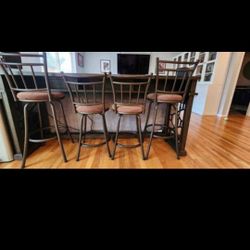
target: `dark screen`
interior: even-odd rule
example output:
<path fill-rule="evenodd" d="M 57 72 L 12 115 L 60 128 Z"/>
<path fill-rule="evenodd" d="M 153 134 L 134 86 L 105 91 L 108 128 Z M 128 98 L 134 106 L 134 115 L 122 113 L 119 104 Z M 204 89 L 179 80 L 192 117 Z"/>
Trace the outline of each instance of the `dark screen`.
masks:
<path fill-rule="evenodd" d="M 145 55 L 127 54 L 118 54 L 118 74 L 148 74 L 149 68 L 150 55 Z"/>
<path fill-rule="evenodd" d="M 12 63 L 21 63 L 21 57 L 19 56 L 3 56 L 4 61 Z M 17 68 L 17 66 L 12 65 L 9 67 L 13 68 Z M 20 53 L 18 52 L 4 52 L 7 53 Z M 22 68 L 22 67 L 23 66 L 19 67 Z"/>

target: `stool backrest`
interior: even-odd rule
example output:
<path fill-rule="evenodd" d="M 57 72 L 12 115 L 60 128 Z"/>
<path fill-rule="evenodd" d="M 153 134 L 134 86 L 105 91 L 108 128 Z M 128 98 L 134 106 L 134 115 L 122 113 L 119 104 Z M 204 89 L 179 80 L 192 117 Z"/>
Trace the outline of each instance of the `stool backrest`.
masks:
<path fill-rule="evenodd" d="M 23 53 L 8 53 L 0 52 L 0 65 L 3 71 L 14 99 L 17 102 L 16 94 L 19 92 L 23 92 L 27 91 L 31 92 L 40 91 L 47 91 L 50 102 L 51 100 L 51 94 L 48 76 L 47 65 L 47 59 L 45 51 L 41 54 Z M 25 61 L 31 61 L 31 59 L 38 62 L 22 62 Z M 11 59 L 18 58 L 17 62 Z M 27 75 L 31 76 L 33 77 L 27 77 Z M 39 77 L 39 83 L 38 80 L 38 75 Z"/>
<path fill-rule="evenodd" d="M 150 75 L 115 75 L 109 74 L 108 77 L 110 80 L 111 85 L 113 94 L 113 102 L 115 106 L 115 110 L 117 110 L 117 106 L 122 105 L 144 105 L 144 111 L 145 109 L 146 99 L 149 86 L 152 78 L 152 74 Z"/>
<path fill-rule="evenodd" d="M 68 74 L 61 72 L 63 78 L 69 92 L 70 98 L 75 111 L 76 113 L 76 106 L 86 106 L 102 104 L 103 105 L 103 109 L 105 109 L 105 90 L 106 74 Z"/>
<path fill-rule="evenodd" d="M 158 93 L 174 94 L 178 94 L 183 96 L 183 100 L 185 100 L 186 95 L 189 88 L 191 79 L 194 73 L 199 62 L 199 61 L 194 62 L 182 61 L 178 61 L 160 60 L 158 57 L 156 60 L 156 79 L 155 92 Z M 159 84 L 159 80 L 163 80 L 164 84 Z"/>

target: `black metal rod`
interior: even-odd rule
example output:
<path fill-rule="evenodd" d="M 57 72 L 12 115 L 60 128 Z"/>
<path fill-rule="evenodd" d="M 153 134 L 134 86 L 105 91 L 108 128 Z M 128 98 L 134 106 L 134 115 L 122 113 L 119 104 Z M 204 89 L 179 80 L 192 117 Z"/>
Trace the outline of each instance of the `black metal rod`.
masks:
<path fill-rule="evenodd" d="M 103 126 L 104 136 L 105 140 L 108 153 L 110 158 L 111 158 L 111 154 L 109 145 L 108 136 L 108 132 L 106 124 L 105 114 L 100 115 L 102 116 Z"/>
<path fill-rule="evenodd" d="M 140 115 L 136 115 L 136 119 L 137 127 L 138 135 L 139 143 L 141 147 L 141 149 L 142 159 L 145 160 L 145 157 L 143 145 L 143 141 L 141 127 L 141 120 Z"/>
<path fill-rule="evenodd" d="M 154 110 L 155 108 L 154 118 L 153 122 L 152 129 L 150 136 L 149 142 L 146 155 L 146 159 L 148 159 L 150 150 L 151 148 L 152 141 L 155 127 L 156 121 L 158 110 L 158 108 L 159 104 L 157 103 L 155 103 L 155 106 Z"/>
<path fill-rule="evenodd" d="M 62 154 L 64 162 L 67 162 L 67 159 L 64 149 L 61 139 L 60 134 L 58 128 L 57 120 L 55 110 L 54 104 L 51 102 L 50 101 L 51 111 L 52 109 L 52 114 L 54 122 L 56 132 L 59 145 L 61 149 Z"/>
<path fill-rule="evenodd" d="M 76 161 L 79 161 L 81 148 L 82 142 L 81 144 L 82 136 L 82 131 L 83 121 L 83 117 L 85 117 L 85 115 L 80 115 L 80 119 L 79 134 L 79 140 L 78 144 L 79 142 L 77 153 Z"/>
<path fill-rule="evenodd" d="M 28 130 L 29 128 L 28 117 L 28 113 L 27 109 L 30 103 L 26 103 L 24 106 L 23 110 L 24 114 L 24 143 L 23 152 L 23 156 L 21 164 L 21 168 L 22 170 L 25 166 L 27 155 L 29 140 L 29 134 Z"/>
<path fill-rule="evenodd" d="M 119 116 L 117 124 L 117 129 L 115 138 L 114 147 L 111 159 L 114 160 L 116 149 L 118 140 L 119 132 L 120 124 L 121 116 L 123 116 L 119 114 Z"/>

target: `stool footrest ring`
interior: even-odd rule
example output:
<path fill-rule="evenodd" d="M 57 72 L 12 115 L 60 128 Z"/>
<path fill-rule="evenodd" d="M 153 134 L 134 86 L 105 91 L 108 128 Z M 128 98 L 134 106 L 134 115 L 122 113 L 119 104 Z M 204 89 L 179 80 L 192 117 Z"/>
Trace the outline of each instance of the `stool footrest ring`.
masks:
<path fill-rule="evenodd" d="M 129 144 L 125 144 L 117 143 L 117 146 L 121 148 L 135 148 L 141 146 L 141 144 L 131 144 L 133 145 Z"/>
<path fill-rule="evenodd" d="M 105 141 L 101 141 L 103 142 L 97 144 L 93 144 L 81 143 L 81 147 L 98 147 L 106 144 L 106 140 Z M 107 140 L 108 141 L 112 140 L 111 139 L 111 138 L 110 136 Z"/>
<path fill-rule="evenodd" d="M 37 143 L 41 143 L 46 142 L 53 140 L 57 138 L 56 134 L 55 136 L 51 136 L 47 138 L 41 138 L 37 139 L 33 138 L 29 138 L 29 142 Z M 47 126 L 49 127 L 45 127 L 34 130 L 28 134 L 31 136 L 33 134 L 38 133 L 45 130 L 48 130 L 55 127 L 51 126 Z"/>

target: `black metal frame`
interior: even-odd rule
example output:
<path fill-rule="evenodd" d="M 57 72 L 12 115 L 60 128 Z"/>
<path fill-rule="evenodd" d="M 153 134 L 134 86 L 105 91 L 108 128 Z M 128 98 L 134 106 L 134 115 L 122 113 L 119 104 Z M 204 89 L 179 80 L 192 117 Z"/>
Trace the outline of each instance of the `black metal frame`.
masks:
<path fill-rule="evenodd" d="M 0 65 L 4 73 L 14 100 L 16 102 L 20 102 L 24 103 L 23 109 L 24 117 L 24 147 L 22 160 L 21 164 L 21 168 L 24 168 L 27 156 L 28 146 L 29 142 L 38 143 L 42 143 L 56 138 L 57 137 L 59 145 L 60 146 L 64 162 L 67 162 L 67 158 L 65 152 L 61 139 L 59 130 L 57 122 L 55 106 L 54 102 L 58 102 L 62 110 L 66 131 L 69 135 L 73 143 L 73 139 L 69 130 L 67 123 L 63 106 L 60 100 L 54 99 L 51 94 L 51 90 L 48 78 L 47 63 L 47 59 L 46 54 L 44 51 L 42 54 L 22 53 L 0 53 Z M 54 127 L 56 131 L 56 137 L 44 138 L 44 130 L 50 129 L 52 127 L 43 127 L 40 103 L 49 103 L 50 107 L 51 107 L 54 124 Z M 29 136 L 36 131 L 29 132 L 28 116 L 28 107 L 32 104 L 36 104 L 39 118 L 39 127 L 41 139 L 33 139 Z M 48 95 L 48 99 L 44 100 L 19 100 L 16 95 L 21 92 L 32 92 L 34 93 L 38 91 L 45 91 Z M 43 62 L 33 63 L 29 63 L 9 62 L 5 61 L 5 57 L 20 57 L 20 62 L 24 58 L 36 58 Z M 45 85 L 45 88 L 39 88 L 36 78 L 34 67 L 40 67 L 43 69 Z M 23 72 L 23 67 L 28 67 L 32 74 L 32 78 L 33 82 L 31 83 L 26 82 Z M 11 66 L 17 68 L 15 69 L 11 68 Z"/>
<path fill-rule="evenodd" d="M 106 144 L 107 149 L 109 157 L 111 157 L 111 154 L 109 146 L 109 142 L 110 138 L 108 132 L 107 126 L 106 124 L 105 113 L 107 110 L 105 107 L 105 94 L 106 74 L 98 75 L 93 74 L 91 75 L 87 75 L 79 77 L 72 74 L 66 74 L 61 72 L 62 77 L 67 87 L 74 110 L 80 116 L 79 137 L 79 144 L 77 152 L 76 160 L 79 161 L 80 157 L 80 151 L 81 147 L 97 147 Z M 96 144 L 89 144 L 85 143 L 86 135 L 88 132 L 86 131 L 87 127 L 87 120 L 88 116 L 95 114 L 102 115 L 104 137 L 104 141 L 100 143 Z M 77 111 L 77 106 L 95 106 L 98 105 L 102 105 L 102 113 L 81 113 Z M 84 129 L 83 127 L 83 119 L 84 120 Z M 85 130 L 83 134 L 83 129 Z"/>
<path fill-rule="evenodd" d="M 153 137 L 157 138 L 168 139 L 174 138 L 176 151 L 177 159 L 180 159 L 179 147 L 180 143 L 180 137 L 178 130 L 183 128 L 183 120 L 181 117 L 181 112 L 185 112 L 185 101 L 186 101 L 190 85 L 191 79 L 199 62 L 200 61 L 193 62 L 189 62 L 161 60 L 158 57 L 156 60 L 156 74 L 155 95 L 154 100 L 149 99 L 149 107 L 144 130 L 145 135 L 148 127 L 152 127 L 150 134 L 149 143 L 147 148 L 146 157 L 148 159 L 151 147 Z M 156 122 L 159 104 L 167 104 L 167 110 L 166 115 L 164 120 L 164 124 L 157 124 Z M 158 94 L 178 95 L 182 96 L 182 101 L 160 101 L 158 98 Z M 152 124 L 148 124 L 152 104 L 154 104 L 154 115 Z M 155 133 L 155 126 L 160 126 L 162 131 L 160 134 Z M 160 88 L 159 79 L 165 79 L 163 89 Z M 166 67 L 159 69 L 162 62 Z M 159 72 L 166 72 L 166 74 L 161 76 Z M 184 67 L 180 68 L 179 65 L 191 66 L 189 67 Z M 167 65 L 172 65 L 168 68 Z"/>
<path fill-rule="evenodd" d="M 114 142 L 114 148 L 112 154 L 112 160 L 114 160 L 117 146 L 122 147 L 130 148 L 141 147 L 141 151 L 143 160 L 145 160 L 145 155 L 143 145 L 143 135 L 141 129 L 141 119 L 140 115 L 145 113 L 145 107 L 147 94 L 148 90 L 153 74 L 149 75 L 118 75 L 114 76 L 110 73 L 108 76 L 112 87 L 113 99 L 113 109 L 115 113 L 119 115 L 115 137 Z M 136 118 L 137 131 L 138 139 L 139 143 L 133 145 L 129 144 L 129 145 L 118 143 L 118 139 L 120 132 L 120 125 L 121 119 L 123 115 L 134 115 Z M 143 113 L 133 113 L 135 114 L 127 113 L 122 113 L 118 111 L 118 106 L 137 106 L 142 104 L 143 108 Z"/>

